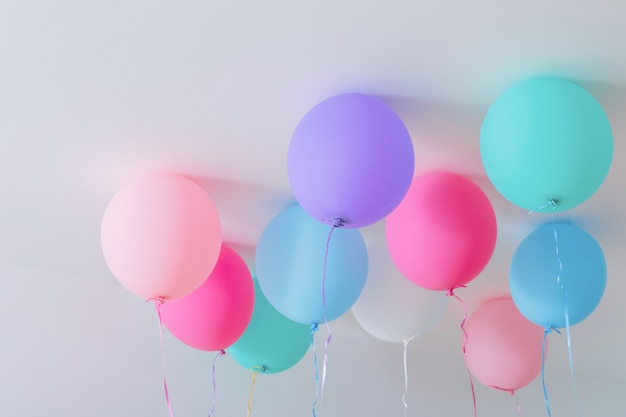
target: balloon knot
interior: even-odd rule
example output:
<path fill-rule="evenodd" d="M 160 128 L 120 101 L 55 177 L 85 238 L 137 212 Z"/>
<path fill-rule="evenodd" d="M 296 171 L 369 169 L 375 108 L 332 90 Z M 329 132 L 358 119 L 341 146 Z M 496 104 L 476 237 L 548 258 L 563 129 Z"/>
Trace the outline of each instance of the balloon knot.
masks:
<path fill-rule="evenodd" d="M 337 228 L 345 226 L 345 224 L 344 220 L 340 217 L 337 217 L 332 220 L 326 221 L 324 222 L 327 224 L 328 224 L 333 227 Z"/>
<path fill-rule="evenodd" d="M 458 288 L 466 288 L 466 286 L 464 285 L 456 285 L 449 288 L 446 293 L 446 296 L 455 296 L 454 291 L 455 290 Z"/>
<path fill-rule="evenodd" d="M 547 202 L 540 206 L 536 208 L 529 211 L 529 214 L 536 212 L 545 208 L 549 208 L 553 212 L 556 210 L 558 201 L 559 200 L 551 198 L 547 200 Z"/>
<path fill-rule="evenodd" d="M 165 297 L 161 296 L 157 296 L 159 297 L 152 297 L 147 299 L 146 302 L 153 301 L 157 304 L 161 305 L 165 303 Z"/>
<path fill-rule="evenodd" d="M 508 392 L 510 396 L 514 396 L 515 394 L 515 393 L 514 389 L 512 389 L 504 388 L 492 385 L 491 385 L 488 387 L 498 390 Z"/>
<path fill-rule="evenodd" d="M 552 211 L 556 210 L 557 206 L 557 200 L 555 199 L 549 199 L 548 201 L 548 205 Z"/>
<path fill-rule="evenodd" d="M 250 368 L 250 372 L 251 371 L 255 373 L 263 373 L 267 370 L 266 366 L 262 365 L 255 365 Z"/>
<path fill-rule="evenodd" d="M 315 323 L 311 325 L 311 332 L 313 333 L 318 331 L 318 324 Z"/>
<path fill-rule="evenodd" d="M 226 352 L 223 348 L 222 350 L 219 350 L 218 353 L 219 356 L 223 356 L 227 353 Z"/>
<path fill-rule="evenodd" d="M 553 332 L 553 331 L 559 334 L 561 334 L 561 331 L 554 327 L 550 325 L 549 325 L 544 328 L 544 334 L 546 334 L 546 335 Z"/>

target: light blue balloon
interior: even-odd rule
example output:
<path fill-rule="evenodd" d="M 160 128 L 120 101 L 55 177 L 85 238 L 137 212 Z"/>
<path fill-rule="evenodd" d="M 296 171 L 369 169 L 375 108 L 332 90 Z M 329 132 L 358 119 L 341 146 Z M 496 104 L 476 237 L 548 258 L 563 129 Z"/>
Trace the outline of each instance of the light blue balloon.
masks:
<path fill-rule="evenodd" d="M 262 373 L 274 373 L 281 372 L 290 368 L 300 361 L 307 352 L 311 342 L 311 333 L 310 326 L 295 322 L 285 317 L 273 308 L 264 296 L 257 282 L 255 280 L 255 303 L 253 315 L 245 331 L 239 339 L 227 349 L 228 354 L 232 356 L 234 360 L 246 369 L 257 370 Z"/>
<path fill-rule="evenodd" d="M 299 323 L 312 324 L 325 322 L 325 313 L 328 321 L 334 320 L 348 311 L 360 295 L 366 280 L 368 268 L 368 259 L 366 245 L 358 229 L 335 228 L 331 236 L 326 265 L 326 276 L 324 288 L 325 300 L 324 304 L 322 289 L 326 246 L 332 228 L 308 215 L 298 204 L 287 208 L 270 221 L 264 230 L 257 245 L 256 256 L 256 271 L 260 287 L 270 303 L 283 315 Z"/>
<path fill-rule="evenodd" d="M 587 91 L 575 84 L 563 79 L 545 77 L 531 79 L 513 86 L 502 94 L 493 104 L 484 118 L 480 136 L 480 150 L 483 164 L 488 177 L 498 191 L 512 203 L 528 210 L 550 211 L 550 207 L 544 205 L 550 200 L 557 202 L 555 211 L 562 211 L 575 207 L 587 199 L 599 188 L 609 171 L 613 154 L 613 138 L 610 124 L 605 113 L 599 104 Z"/>
<path fill-rule="evenodd" d="M 556 328 L 566 327 L 565 314 L 565 297 L 559 281 L 565 289 L 570 326 L 576 324 L 589 316 L 595 309 L 601 300 L 606 286 L 606 277 L 607 273 L 605 259 L 601 248 L 592 236 L 574 225 L 561 223 L 550 223 L 541 226 L 524 239 L 513 255 L 509 273 L 509 284 L 512 297 L 518 309 L 528 320 L 542 327 L 550 326 Z M 559 259 L 562 265 L 562 271 L 559 279 Z M 558 240 L 558 256 L 556 249 Z"/>

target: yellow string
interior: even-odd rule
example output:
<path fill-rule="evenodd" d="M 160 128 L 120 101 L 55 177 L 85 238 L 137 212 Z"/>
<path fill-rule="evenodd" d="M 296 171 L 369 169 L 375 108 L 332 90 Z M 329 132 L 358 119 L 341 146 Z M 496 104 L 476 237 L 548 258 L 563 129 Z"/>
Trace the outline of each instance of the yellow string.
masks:
<path fill-rule="evenodd" d="M 246 417 L 249 417 L 251 412 L 253 394 L 255 383 L 256 378 L 258 374 L 258 373 L 264 371 L 265 368 L 261 366 L 255 366 L 250 369 L 252 373 L 251 389 L 250 390 L 248 404 L 247 409 L 247 413 Z"/>

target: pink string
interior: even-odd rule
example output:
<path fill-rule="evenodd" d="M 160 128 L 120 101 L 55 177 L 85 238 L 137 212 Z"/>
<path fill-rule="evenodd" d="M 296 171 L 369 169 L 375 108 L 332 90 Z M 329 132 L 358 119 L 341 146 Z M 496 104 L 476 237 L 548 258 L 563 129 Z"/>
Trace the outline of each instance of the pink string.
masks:
<path fill-rule="evenodd" d="M 145 302 L 154 301 L 157 307 L 158 318 L 159 326 L 160 342 L 161 350 L 161 361 L 163 377 L 163 381 L 165 397 L 170 417 L 173 417 L 173 413 L 170 399 L 168 389 L 166 376 L 165 359 L 163 333 L 162 306 L 165 301 L 165 298 L 161 296 L 158 297 L 150 298 Z"/>
<path fill-rule="evenodd" d="M 213 393 L 213 397 L 211 409 L 209 413 L 209 417 L 211 417 L 215 409 L 216 403 L 216 380 L 215 375 L 216 361 L 218 357 L 225 355 L 226 352 L 223 350 L 219 350 L 221 351 L 218 351 L 213 360 L 212 369 L 212 377 Z"/>
<path fill-rule="evenodd" d="M 462 321 L 460 327 L 463 333 L 464 337 L 462 346 L 462 350 L 465 360 L 467 357 L 467 350 L 466 348 L 468 340 L 468 334 L 465 328 L 465 324 L 468 318 L 467 307 L 464 301 L 458 296 L 454 292 L 455 289 L 460 288 L 464 288 L 464 285 L 460 285 L 449 288 L 446 294 L 447 296 L 451 296 L 457 299 L 462 305 L 464 313 Z M 477 417 L 477 407 L 475 391 L 471 372 L 468 367 L 468 372 L 473 401 L 474 413 L 474 417 Z"/>

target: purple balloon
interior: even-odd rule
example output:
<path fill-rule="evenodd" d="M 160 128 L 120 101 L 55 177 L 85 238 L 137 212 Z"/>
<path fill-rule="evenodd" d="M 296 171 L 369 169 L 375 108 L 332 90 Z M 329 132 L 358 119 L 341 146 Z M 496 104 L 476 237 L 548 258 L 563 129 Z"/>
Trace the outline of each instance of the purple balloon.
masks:
<path fill-rule="evenodd" d="M 291 139 L 288 154 L 288 175 L 292 190 L 297 201 L 308 214 L 322 222 L 333 223 L 339 218 L 346 227 L 355 228 L 370 225 L 384 218 L 400 203 L 408 190 L 414 174 L 414 153 L 411 138 L 402 120 L 390 107 L 380 100 L 364 94 L 350 93 L 328 98 L 311 109 L 298 124 Z"/>

